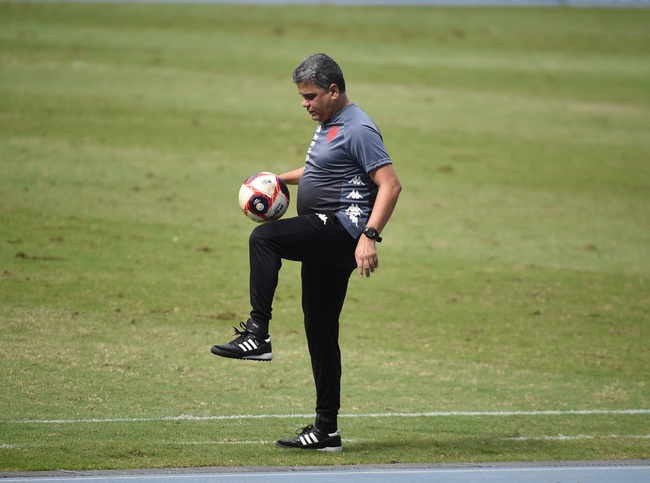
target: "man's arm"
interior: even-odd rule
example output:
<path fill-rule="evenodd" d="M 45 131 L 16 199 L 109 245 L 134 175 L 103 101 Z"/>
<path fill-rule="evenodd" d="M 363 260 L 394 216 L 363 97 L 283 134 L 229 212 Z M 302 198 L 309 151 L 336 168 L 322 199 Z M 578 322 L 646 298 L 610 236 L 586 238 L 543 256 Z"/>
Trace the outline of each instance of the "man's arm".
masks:
<path fill-rule="evenodd" d="M 371 177 L 378 187 L 378 191 L 373 210 L 366 226 L 372 227 L 381 233 L 391 216 L 394 210 L 402 187 L 392 164 L 388 164 L 380 167 L 369 173 Z M 368 238 L 364 235 L 361 235 L 355 253 L 359 276 L 363 277 L 364 271 L 367 278 L 378 266 L 378 259 L 375 241 Z"/>
<path fill-rule="evenodd" d="M 301 167 L 296 169 L 279 175 L 279 176 L 286 184 L 291 185 L 297 185 L 305 169 L 305 165 Z"/>

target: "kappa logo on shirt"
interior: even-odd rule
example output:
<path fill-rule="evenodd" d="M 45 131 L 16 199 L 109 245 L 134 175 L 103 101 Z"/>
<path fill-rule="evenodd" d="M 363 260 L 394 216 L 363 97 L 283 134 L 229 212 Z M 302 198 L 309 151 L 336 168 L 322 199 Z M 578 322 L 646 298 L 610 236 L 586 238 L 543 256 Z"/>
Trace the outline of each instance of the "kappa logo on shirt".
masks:
<path fill-rule="evenodd" d="M 358 176 L 354 176 L 348 183 L 349 184 L 360 186 L 365 186 L 365 185 L 361 179 L 361 177 L 357 175 Z"/>
<path fill-rule="evenodd" d="M 310 159 L 312 151 L 312 149 L 315 145 L 319 137 L 319 133 L 321 132 L 321 125 L 319 124 L 313 136 L 312 141 L 307 151 L 307 156 L 306 154 L 305 162 L 308 162 Z"/>
<path fill-rule="evenodd" d="M 327 141 L 330 142 L 336 137 L 339 131 L 339 127 L 337 126 L 332 126 L 328 132 L 327 137 Z"/>
<path fill-rule="evenodd" d="M 345 210 L 345 214 L 349 217 L 350 221 L 356 226 L 358 226 L 359 218 L 363 215 L 363 211 L 357 204 L 353 204 Z"/>

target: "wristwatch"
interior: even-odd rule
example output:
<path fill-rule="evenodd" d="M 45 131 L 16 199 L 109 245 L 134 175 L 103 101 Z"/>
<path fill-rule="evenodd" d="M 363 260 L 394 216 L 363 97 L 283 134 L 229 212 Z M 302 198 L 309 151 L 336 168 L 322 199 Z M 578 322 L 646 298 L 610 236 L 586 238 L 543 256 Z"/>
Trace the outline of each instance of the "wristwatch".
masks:
<path fill-rule="evenodd" d="M 376 229 L 372 227 L 366 226 L 363 231 L 363 233 L 366 237 L 379 243 L 383 240 L 382 239 L 379 235 L 379 233 Z"/>

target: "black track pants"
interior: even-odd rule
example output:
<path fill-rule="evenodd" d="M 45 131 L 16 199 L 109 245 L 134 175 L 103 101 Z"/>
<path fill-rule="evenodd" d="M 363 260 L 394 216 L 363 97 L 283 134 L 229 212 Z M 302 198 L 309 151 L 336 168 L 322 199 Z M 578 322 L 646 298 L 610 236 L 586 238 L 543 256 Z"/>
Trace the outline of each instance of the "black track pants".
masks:
<path fill-rule="evenodd" d="M 338 341 L 339 329 L 339 318 L 344 302 L 350 275 L 356 267 L 354 253 L 357 243 L 332 214 L 310 214 L 279 220 L 261 225 L 253 230 L 249 239 L 251 317 L 263 328 L 267 328 L 271 316 L 273 299 L 278 281 L 278 275 L 284 259 L 302 262 L 302 303 L 305 329 L 317 393 L 316 412 L 327 419 L 335 419 L 340 405 L 341 358 Z"/>

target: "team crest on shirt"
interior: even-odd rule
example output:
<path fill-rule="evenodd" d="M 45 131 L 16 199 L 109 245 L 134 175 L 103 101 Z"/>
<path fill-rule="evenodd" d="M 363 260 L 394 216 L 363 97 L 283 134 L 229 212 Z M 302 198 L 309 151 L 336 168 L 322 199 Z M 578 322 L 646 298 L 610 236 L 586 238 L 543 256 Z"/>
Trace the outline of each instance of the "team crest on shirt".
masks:
<path fill-rule="evenodd" d="M 328 132 L 327 137 L 327 141 L 330 142 L 336 137 L 339 131 L 339 127 L 335 125 L 336 126 L 332 126 Z"/>

